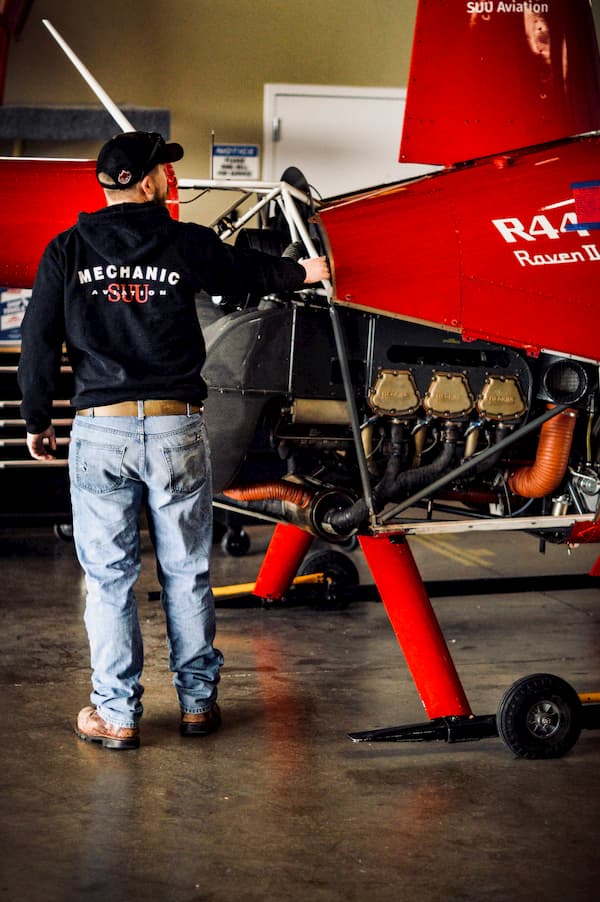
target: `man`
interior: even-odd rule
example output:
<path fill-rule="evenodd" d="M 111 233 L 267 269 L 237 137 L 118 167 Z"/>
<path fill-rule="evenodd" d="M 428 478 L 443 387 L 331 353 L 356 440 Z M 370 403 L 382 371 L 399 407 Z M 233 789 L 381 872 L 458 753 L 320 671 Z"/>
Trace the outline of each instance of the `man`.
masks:
<path fill-rule="evenodd" d="M 37 460 L 51 460 L 57 444 L 50 416 L 64 342 L 74 374 L 74 421 L 68 455 L 75 545 L 87 582 L 85 621 L 90 645 L 92 676 L 91 705 L 78 712 L 76 731 L 80 738 L 113 749 L 138 748 L 141 715 L 143 648 L 133 587 L 140 570 L 139 515 L 145 504 L 162 593 L 171 666 L 181 711 L 180 732 L 185 737 L 207 735 L 221 724 L 216 692 L 223 657 L 215 645 L 214 601 L 208 580 L 212 524 L 210 461 L 202 410 L 207 388 L 200 374 L 206 352 L 195 309 L 195 294 L 202 290 L 214 295 L 292 291 L 330 276 L 325 257 L 297 262 L 224 245 L 208 227 L 174 221 L 167 212 L 168 176 L 166 165 L 181 159 L 184 149 L 155 133 L 133 132 L 112 137 L 100 150 L 96 170 L 108 206 L 91 214 L 81 213 L 76 224 L 50 242 L 42 258 L 23 325 L 19 379 L 29 452 Z"/>

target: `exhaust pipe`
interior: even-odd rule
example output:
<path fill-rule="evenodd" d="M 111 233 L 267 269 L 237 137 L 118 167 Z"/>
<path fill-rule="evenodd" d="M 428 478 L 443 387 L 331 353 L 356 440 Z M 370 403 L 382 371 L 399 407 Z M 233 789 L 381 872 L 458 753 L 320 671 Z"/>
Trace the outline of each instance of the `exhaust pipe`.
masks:
<path fill-rule="evenodd" d="M 456 454 L 456 431 L 449 425 L 447 431 L 447 436 L 441 451 L 432 463 L 418 468 L 399 471 L 399 456 L 395 454 L 391 456 L 385 474 L 374 490 L 373 495 L 376 512 L 381 511 L 387 502 L 401 500 L 429 484 L 451 466 Z M 353 506 L 329 511 L 323 523 L 323 529 L 334 535 L 344 534 L 349 536 L 367 520 L 368 513 L 365 499 L 359 499 Z"/>
<path fill-rule="evenodd" d="M 356 496 L 340 489 L 311 486 L 284 480 L 274 481 L 230 488 L 223 492 L 223 496 L 235 501 L 238 508 L 276 518 L 310 531 L 313 535 L 329 541 L 343 541 L 351 536 L 354 529 L 337 531 L 332 535 L 323 525 L 328 513 L 333 509 L 346 509 L 352 505 Z"/>

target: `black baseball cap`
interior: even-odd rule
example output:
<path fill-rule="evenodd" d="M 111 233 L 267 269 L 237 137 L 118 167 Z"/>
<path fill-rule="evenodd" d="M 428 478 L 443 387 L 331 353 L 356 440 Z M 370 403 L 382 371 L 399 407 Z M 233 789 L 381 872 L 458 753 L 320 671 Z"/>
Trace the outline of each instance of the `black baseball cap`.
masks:
<path fill-rule="evenodd" d="M 184 153 L 182 145 L 174 142 L 167 143 L 159 133 L 153 132 L 134 131 L 118 134 L 105 143 L 98 154 L 96 169 L 97 178 L 102 187 L 112 190 L 124 190 L 132 187 L 141 180 L 159 163 L 172 163 L 181 159 Z"/>

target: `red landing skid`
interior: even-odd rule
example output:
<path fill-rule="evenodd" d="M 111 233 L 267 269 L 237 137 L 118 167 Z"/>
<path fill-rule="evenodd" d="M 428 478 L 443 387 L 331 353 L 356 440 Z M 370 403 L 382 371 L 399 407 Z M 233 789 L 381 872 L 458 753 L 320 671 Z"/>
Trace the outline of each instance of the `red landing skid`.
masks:
<path fill-rule="evenodd" d="M 562 756 L 575 744 L 582 728 L 600 728 L 600 704 L 586 701 L 596 701 L 595 695 L 579 696 L 567 682 L 550 674 L 537 674 L 519 679 L 504 695 L 496 714 L 475 716 L 472 712 L 408 542 L 403 535 L 359 536 L 361 547 L 430 721 L 349 734 L 353 741 L 418 741 L 441 740 L 449 742 L 469 741 L 499 735 L 516 756 L 528 758 L 550 758 Z M 293 525 L 277 524 L 255 584 L 254 594 L 264 599 L 283 600 L 313 539 L 310 534 Z"/>

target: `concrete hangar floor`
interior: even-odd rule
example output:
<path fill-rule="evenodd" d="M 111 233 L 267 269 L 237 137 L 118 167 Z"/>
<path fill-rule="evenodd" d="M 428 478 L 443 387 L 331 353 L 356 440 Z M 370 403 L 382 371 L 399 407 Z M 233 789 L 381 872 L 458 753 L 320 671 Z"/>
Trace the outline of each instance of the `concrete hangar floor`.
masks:
<path fill-rule="evenodd" d="M 89 697 L 88 649 L 82 624 L 83 584 L 71 544 L 56 539 L 50 529 L 0 532 L 2 579 L 1 741 L 0 899 L 15 902 L 104 902 L 274 900 L 392 900 L 396 902 L 565 900 L 583 902 L 596 898 L 599 878 L 600 731 L 586 730 L 567 756 L 550 761 L 515 758 L 499 738 L 463 743 L 352 743 L 347 732 L 425 720 L 422 706 L 381 603 L 367 592 L 338 611 L 308 605 L 250 606 L 218 600 L 218 644 L 226 656 L 220 692 L 224 723 L 221 731 L 197 741 L 179 737 L 177 705 L 170 680 L 151 547 L 144 536 L 143 568 L 137 592 L 146 649 L 144 712 L 141 749 L 118 753 L 79 741 L 73 731 L 74 716 Z M 450 587 L 432 601 L 474 713 L 494 713 L 506 688 L 523 675 L 544 671 L 562 676 L 580 692 L 600 692 L 600 591 L 577 580 L 593 563 L 599 547 L 581 547 L 569 558 L 565 547 L 549 546 L 539 555 L 535 539 L 510 533 L 409 539 L 425 581 L 483 579 L 486 591 L 468 595 Z M 213 580 L 215 587 L 255 580 L 271 527 L 249 527 L 250 552 L 233 558 L 215 544 Z M 350 553 L 365 586 L 373 583 L 358 549 Z M 540 577 L 508 592 L 501 577 Z"/>

